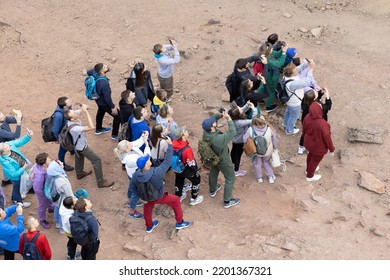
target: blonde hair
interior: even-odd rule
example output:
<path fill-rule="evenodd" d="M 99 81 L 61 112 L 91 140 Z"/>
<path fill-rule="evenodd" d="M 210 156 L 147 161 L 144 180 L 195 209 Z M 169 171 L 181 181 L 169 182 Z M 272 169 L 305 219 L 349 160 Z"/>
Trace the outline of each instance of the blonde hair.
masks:
<path fill-rule="evenodd" d="M 251 126 L 264 127 L 262 126 L 266 125 L 271 128 L 272 131 L 274 131 L 273 127 L 272 126 L 264 117 L 260 116 L 257 116 L 253 118 L 251 122 Z"/>
<path fill-rule="evenodd" d="M 31 216 L 29 216 L 24 220 L 24 224 L 27 229 L 27 230 L 31 230 L 32 226 L 32 224 L 35 218 Z"/>
<path fill-rule="evenodd" d="M 115 156 L 119 158 L 119 157 L 127 152 L 127 149 L 129 141 L 125 140 L 123 140 L 118 143 L 117 148 L 113 148 L 115 149 L 113 151 Z"/>

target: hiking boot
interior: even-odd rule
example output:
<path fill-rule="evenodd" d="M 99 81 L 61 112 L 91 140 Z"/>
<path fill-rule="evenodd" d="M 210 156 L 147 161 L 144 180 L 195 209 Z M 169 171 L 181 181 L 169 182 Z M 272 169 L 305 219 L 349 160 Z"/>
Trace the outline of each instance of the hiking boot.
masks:
<path fill-rule="evenodd" d="M 152 226 L 150 227 L 146 227 L 146 233 L 150 233 L 152 232 L 154 228 L 156 228 L 159 224 L 158 220 L 154 220 Z"/>
<path fill-rule="evenodd" d="M 182 192 L 182 194 L 180 198 L 180 202 L 181 202 L 187 197 L 187 193 L 186 192 Z"/>
<path fill-rule="evenodd" d="M 275 182 L 276 178 L 276 177 L 277 176 L 273 175 L 268 178 L 270 179 L 268 179 L 270 184 L 273 184 Z"/>
<path fill-rule="evenodd" d="M 99 135 L 110 132 L 111 130 L 111 128 L 105 127 L 104 127 L 100 129 L 96 129 L 95 131 L 95 135 Z"/>
<path fill-rule="evenodd" d="M 198 195 L 196 199 L 191 198 L 190 205 L 193 206 L 194 206 L 201 203 L 204 199 L 205 198 L 201 195 Z"/>
<path fill-rule="evenodd" d="M 137 219 L 141 219 L 145 216 L 143 214 L 138 212 L 138 211 L 135 210 L 133 214 L 129 213 L 128 216 L 131 218 Z"/>
<path fill-rule="evenodd" d="M 74 169 L 74 167 L 67 164 L 64 164 L 64 170 L 67 171 L 73 171 Z"/>
<path fill-rule="evenodd" d="M 262 178 L 258 178 L 260 179 L 257 179 L 258 184 L 259 183 L 263 183 L 263 179 Z"/>
<path fill-rule="evenodd" d="M 290 133 L 286 131 L 286 135 L 292 135 L 297 134 L 300 130 L 296 128 L 295 129 L 294 127 L 293 132 Z"/>
<path fill-rule="evenodd" d="M 246 170 L 237 170 L 239 171 L 235 171 L 235 177 L 244 176 L 248 173 L 247 172 Z"/>
<path fill-rule="evenodd" d="M 190 226 L 190 222 L 189 222 L 182 220 L 182 222 L 180 223 L 176 223 L 176 229 L 178 230 L 182 229 L 187 228 Z"/>
<path fill-rule="evenodd" d="M 272 105 L 268 107 L 267 106 L 265 111 L 268 113 L 273 111 L 276 110 L 277 106 L 277 104 L 273 104 L 275 105 Z"/>
<path fill-rule="evenodd" d="M 116 141 L 114 142 L 118 141 L 118 136 L 116 135 L 117 136 L 113 135 L 111 136 L 111 140 Z"/>
<path fill-rule="evenodd" d="M 1 186 L 1 187 L 5 187 L 10 184 L 12 184 L 11 180 L 5 180 L 7 181 L 3 180 L 2 179 Z"/>
<path fill-rule="evenodd" d="M 45 220 L 41 220 L 43 221 L 40 221 L 41 226 L 46 229 L 50 229 L 51 227 L 51 225 Z"/>
<path fill-rule="evenodd" d="M 91 170 L 89 171 L 83 171 L 76 176 L 78 180 L 79 180 L 93 173 L 92 172 Z"/>
<path fill-rule="evenodd" d="M 210 197 L 215 197 L 217 193 L 222 187 L 219 183 L 217 186 L 217 189 L 215 191 L 211 192 L 210 193 Z"/>
<path fill-rule="evenodd" d="M 236 205 L 240 203 L 240 199 L 238 198 L 233 198 L 228 202 L 224 202 L 224 208 L 226 208 L 226 209 Z"/>
<path fill-rule="evenodd" d="M 98 183 L 98 188 L 108 188 L 114 185 L 114 182 L 108 182 L 107 180 L 103 180 L 103 181 Z"/>
<path fill-rule="evenodd" d="M 296 152 L 300 155 L 302 155 L 305 151 L 306 150 L 304 146 L 299 146 L 298 148 L 298 152 Z"/>
<path fill-rule="evenodd" d="M 310 182 L 313 181 L 317 181 L 321 179 L 321 175 L 318 174 L 314 175 L 314 176 L 310 178 L 306 177 L 306 181 Z"/>
<path fill-rule="evenodd" d="M 190 183 L 185 183 L 183 187 L 183 192 L 187 192 L 191 190 L 192 186 L 192 184 Z"/>

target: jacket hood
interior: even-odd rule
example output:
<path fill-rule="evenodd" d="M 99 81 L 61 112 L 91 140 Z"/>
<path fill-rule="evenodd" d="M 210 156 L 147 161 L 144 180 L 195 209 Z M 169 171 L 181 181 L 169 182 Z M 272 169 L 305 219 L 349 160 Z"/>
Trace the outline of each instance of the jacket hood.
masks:
<path fill-rule="evenodd" d="M 47 170 L 45 169 L 41 166 L 37 164 L 34 164 L 31 170 L 37 175 L 45 175 L 47 174 Z"/>
<path fill-rule="evenodd" d="M 57 162 L 53 160 L 49 165 L 49 166 L 47 170 L 47 175 L 50 176 L 66 175 L 64 170 Z"/>
<path fill-rule="evenodd" d="M 309 108 L 309 115 L 310 115 L 312 119 L 322 119 L 323 112 L 322 108 L 320 104 L 316 102 L 313 102 Z"/>
<path fill-rule="evenodd" d="M 133 176 L 133 179 L 136 175 L 137 177 L 137 181 L 144 183 L 145 182 L 149 181 L 153 174 L 154 168 L 155 167 L 151 167 L 148 171 L 144 172 L 143 172 L 139 169 L 138 168 Z"/>
<path fill-rule="evenodd" d="M 172 142 L 172 146 L 173 150 L 177 151 L 184 147 L 184 146 L 189 145 L 189 142 L 188 141 L 178 140 L 173 140 Z"/>
<path fill-rule="evenodd" d="M 213 132 L 209 132 L 204 130 L 203 139 L 207 141 L 210 141 L 214 136 L 215 135 L 219 133 L 217 131 Z"/>

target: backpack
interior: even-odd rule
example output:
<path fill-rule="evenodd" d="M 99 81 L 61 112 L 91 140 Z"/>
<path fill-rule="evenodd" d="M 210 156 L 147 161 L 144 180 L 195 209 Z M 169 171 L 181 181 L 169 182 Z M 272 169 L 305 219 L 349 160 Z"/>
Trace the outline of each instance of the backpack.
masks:
<path fill-rule="evenodd" d="M 128 138 L 129 124 L 130 123 L 126 122 L 122 124 L 120 124 L 120 126 L 118 134 L 118 142 L 122 141 L 123 140 L 128 140 L 131 138 Z"/>
<path fill-rule="evenodd" d="M 42 138 L 44 142 L 51 142 L 56 141 L 56 139 L 52 131 L 54 124 L 54 114 L 57 112 L 62 112 L 58 110 L 56 110 L 51 116 L 46 118 L 42 119 L 41 124 L 41 130 Z"/>
<path fill-rule="evenodd" d="M 103 76 L 100 76 L 96 78 L 92 75 L 91 76 L 87 76 L 84 82 L 86 88 L 85 93 L 87 99 L 91 100 L 95 100 L 99 99 L 100 96 L 97 93 L 96 89 L 96 85 L 97 81 L 105 79 L 108 79 Z"/>
<path fill-rule="evenodd" d="M 159 195 L 159 191 L 148 181 L 146 182 L 142 182 L 138 184 L 137 185 L 137 190 L 141 200 L 146 201 L 153 201 L 158 199 L 162 197 L 160 196 Z"/>
<path fill-rule="evenodd" d="M 281 104 L 286 103 L 287 103 L 293 94 L 300 100 L 303 101 L 294 93 L 296 92 L 291 92 L 291 95 L 289 95 L 287 91 L 288 91 L 286 86 L 289 82 L 293 81 L 293 79 L 283 80 L 283 79 L 279 81 L 275 90 L 275 94 L 277 98 Z"/>
<path fill-rule="evenodd" d="M 235 72 L 233 72 L 228 76 L 226 80 L 225 85 L 229 93 L 230 98 L 229 102 L 231 102 L 240 96 L 239 92 L 240 84 L 239 78 L 237 76 Z"/>
<path fill-rule="evenodd" d="M 201 162 L 207 167 L 209 168 L 218 164 L 220 160 L 220 157 L 214 151 L 211 146 L 213 140 L 215 136 L 210 140 L 212 141 L 199 140 L 198 143 L 198 154 L 200 157 Z"/>
<path fill-rule="evenodd" d="M 36 245 L 36 242 L 38 238 L 40 235 L 40 233 L 39 232 L 34 235 L 34 237 L 30 240 L 32 241 L 28 241 L 26 233 L 23 233 L 23 238 L 24 242 L 23 253 L 22 251 L 23 260 L 41 260 L 43 259 Z"/>
<path fill-rule="evenodd" d="M 176 173 L 181 173 L 184 171 L 185 167 L 185 163 L 183 163 L 182 158 L 182 154 L 188 147 L 187 145 L 177 151 L 174 151 L 173 153 L 171 165 L 172 170 Z"/>
<path fill-rule="evenodd" d="M 264 156 L 267 152 L 269 144 L 264 136 L 269 128 L 268 125 L 263 135 L 256 135 L 254 130 L 252 127 L 252 138 L 256 146 L 256 154 L 262 156 Z"/>
<path fill-rule="evenodd" d="M 79 136 L 75 143 L 73 143 L 74 141 L 70 131 L 73 127 L 77 126 L 79 124 L 72 124 L 70 125 L 66 124 L 62 129 L 59 135 L 58 136 L 58 141 L 61 147 L 68 151 L 72 151 L 75 150 L 75 146 L 76 146 L 78 141 L 81 136 L 80 134 Z"/>
<path fill-rule="evenodd" d="M 164 160 L 165 159 L 160 159 L 158 158 L 159 156 L 160 148 L 160 144 L 162 140 L 160 139 L 157 146 L 157 158 L 154 158 L 151 157 L 152 166 L 154 167 L 158 167 Z"/>
<path fill-rule="evenodd" d="M 54 202 L 58 201 L 61 195 L 57 190 L 55 183 L 55 180 L 59 177 L 57 176 L 48 176 L 46 179 L 44 186 L 44 193 L 46 197 L 49 201 Z"/>
<path fill-rule="evenodd" d="M 72 237 L 75 242 L 81 246 L 84 246 L 90 243 L 89 228 L 87 223 L 92 217 L 92 215 L 88 215 L 85 219 L 80 216 L 78 211 L 74 211 L 72 215 L 69 220 L 71 233 Z"/>

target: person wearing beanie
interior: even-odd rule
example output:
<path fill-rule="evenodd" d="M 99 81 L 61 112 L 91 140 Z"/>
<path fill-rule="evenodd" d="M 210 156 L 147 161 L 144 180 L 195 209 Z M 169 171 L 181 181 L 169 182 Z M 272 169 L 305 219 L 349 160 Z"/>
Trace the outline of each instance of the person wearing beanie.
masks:
<path fill-rule="evenodd" d="M 4 260 L 15 260 L 15 252 L 18 252 L 19 246 L 20 234 L 24 231 L 24 227 L 23 220 L 24 222 L 23 212 L 23 208 L 21 203 L 16 204 L 18 205 L 13 205 L 6 208 L 7 209 L 0 208 L 0 248 L 2 248 L 4 252 Z M 12 222 L 8 219 L 16 212 L 17 214 L 16 225 L 12 224 Z"/>
<path fill-rule="evenodd" d="M 291 63 L 296 54 L 296 49 L 294 48 L 288 48 L 286 52 L 286 59 L 284 65 L 281 67 L 283 68 L 287 66 L 287 65 Z"/>
<path fill-rule="evenodd" d="M 173 88 L 174 82 L 173 80 L 174 64 L 178 64 L 180 61 L 180 54 L 177 46 L 177 42 L 174 40 L 170 40 L 170 44 L 163 45 L 159 44 L 154 45 L 153 49 L 154 55 L 159 65 L 157 74 L 158 80 L 160 84 L 160 88 L 164 89 L 167 93 L 168 100 L 172 98 L 173 92 Z M 173 57 L 171 57 L 169 51 L 173 51 Z"/>
<path fill-rule="evenodd" d="M 158 220 L 153 220 L 152 215 L 153 209 L 155 204 L 164 204 L 172 207 L 175 214 L 176 224 L 176 229 L 182 229 L 190 227 L 190 222 L 184 221 L 183 218 L 183 214 L 179 197 L 165 192 L 165 184 L 164 177 L 171 164 L 173 152 L 172 147 L 172 140 L 167 136 L 168 146 L 167 153 L 164 161 L 157 167 L 153 167 L 149 155 L 138 158 L 136 163 L 138 168 L 133 175 L 128 191 L 128 196 L 131 196 L 130 200 L 133 205 L 139 200 L 139 195 L 137 187 L 139 185 L 148 182 L 158 191 L 158 199 L 151 201 L 144 202 L 144 216 L 147 233 L 151 233 L 159 224 Z"/>
<path fill-rule="evenodd" d="M 107 113 L 113 117 L 113 121 L 112 128 L 111 138 L 113 141 L 117 141 L 119 129 L 120 122 L 119 111 L 118 107 L 113 103 L 112 98 L 111 90 L 109 80 L 106 76 L 110 69 L 107 65 L 102 63 L 97 63 L 92 70 L 87 71 L 88 76 L 94 76 L 96 80 L 96 91 L 99 96 L 95 101 L 98 107 L 96 118 L 96 124 L 95 135 L 99 135 L 110 132 L 111 128 L 104 127 L 102 126 L 104 115 Z M 99 77 L 103 77 L 98 80 Z"/>
<path fill-rule="evenodd" d="M 83 197 L 83 198 L 87 198 L 88 199 L 89 194 L 87 190 L 83 188 L 79 189 L 74 193 L 74 195 L 77 199 Z"/>
<path fill-rule="evenodd" d="M 222 172 L 225 179 L 223 201 L 224 199 L 224 208 L 229 208 L 236 205 L 240 202 L 240 198 L 233 198 L 232 195 L 233 188 L 235 181 L 234 165 L 229 154 L 228 144 L 236 134 L 236 128 L 229 114 L 224 109 L 222 113 L 218 113 L 202 121 L 203 135 L 202 140 L 211 143 L 211 147 L 216 154 L 219 155 L 220 160 L 217 165 L 211 167 L 209 177 L 209 189 L 211 197 L 215 197 L 218 191 L 222 188 L 220 184 L 217 183 L 219 172 Z M 217 129 L 217 120 L 223 117 L 227 120 L 228 128 L 227 132 L 223 133 Z"/>
<path fill-rule="evenodd" d="M 191 183 L 191 196 L 190 205 L 194 206 L 202 202 L 204 199 L 202 195 L 199 195 L 199 191 L 201 179 L 200 174 L 200 169 L 197 164 L 192 149 L 189 145 L 189 135 L 188 131 L 185 126 L 177 128 L 174 134 L 175 138 L 172 142 L 173 151 L 179 155 L 181 154 L 181 160 L 185 165 L 185 169 L 180 173 L 175 173 L 175 195 L 179 196 L 181 202 L 187 197 L 187 193 L 183 192 L 184 182 L 187 178 Z"/>

